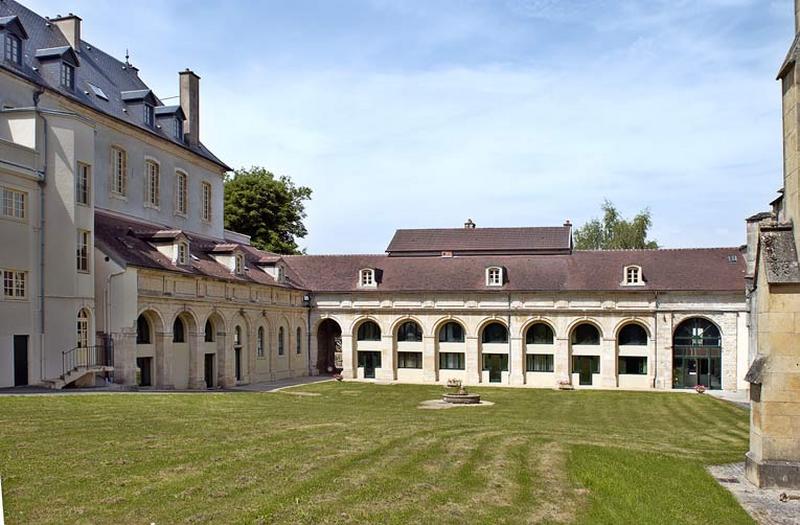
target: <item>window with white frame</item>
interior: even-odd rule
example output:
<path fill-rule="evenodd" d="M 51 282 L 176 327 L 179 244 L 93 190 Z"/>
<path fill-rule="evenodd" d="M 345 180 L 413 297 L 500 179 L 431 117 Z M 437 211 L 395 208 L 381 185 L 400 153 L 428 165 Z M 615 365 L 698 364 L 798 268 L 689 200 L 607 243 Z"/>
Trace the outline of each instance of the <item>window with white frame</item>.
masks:
<path fill-rule="evenodd" d="M 176 263 L 179 265 L 187 265 L 189 258 L 189 246 L 187 242 L 179 242 L 177 245 Z"/>
<path fill-rule="evenodd" d="M 111 193 L 120 196 L 125 196 L 127 187 L 127 154 L 125 150 L 115 146 L 111 148 L 112 162 L 112 170 Z"/>
<path fill-rule="evenodd" d="M 640 266 L 626 266 L 624 269 L 624 275 L 623 284 L 627 286 L 636 286 L 644 284 L 642 277 L 642 271 Z"/>
<path fill-rule="evenodd" d="M 187 176 L 184 172 L 176 171 L 175 182 L 175 213 L 181 215 L 186 215 L 187 211 Z"/>
<path fill-rule="evenodd" d="M 362 269 L 360 272 L 360 278 L 359 283 L 361 287 L 375 287 L 376 285 L 375 273 L 374 269 Z"/>
<path fill-rule="evenodd" d="M 74 77 L 75 73 L 74 66 L 65 62 L 61 62 L 60 79 L 60 85 L 65 88 L 70 90 L 74 89 Z"/>
<path fill-rule="evenodd" d="M 503 269 L 500 267 L 490 267 L 486 269 L 486 286 L 503 286 Z"/>
<path fill-rule="evenodd" d="M 86 309 L 81 309 L 78 314 L 77 319 L 77 337 L 76 346 L 80 348 L 87 348 L 89 345 L 89 317 Z"/>
<path fill-rule="evenodd" d="M 7 299 L 25 299 L 26 297 L 27 272 L 10 270 L 2 270 L 3 280 L 3 296 Z"/>
<path fill-rule="evenodd" d="M 145 162 L 145 205 L 152 207 L 159 207 L 160 199 L 160 168 L 158 163 L 149 160 Z"/>
<path fill-rule="evenodd" d="M 202 189 L 202 214 L 201 216 L 202 220 L 207 222 L 211 221 L 212 211 L 211 209 L 212 205 L 212 189 L 210 184 L 206 182 L 201 183 Z"/>
<path fill-rule="evenodd" d="M 91 168 L 88 164 L 82 163 L 78 163 L 78 172 L 76 180 L 76 203 L 84 205 L 90 205 L 91 174 Z"/>
<path fill-rule="evenodd" d="M 26 208 L 27 200 L 27 195 L 25 192 L 5 187 L 0 187 L 0 194 L 2 194 L 2 215 L 5 217 L 21 220 L 25 220 L 27 212 Z"/>
<path fill-rule="evenodd" d="M 20 38 L 12 34 L 5 34 L 5 60 L 13 63 L 17 65 L 21 65 L 21 42 Z"/>
<path fill-rule="evenodd" d="M 85 230 L 78 230 L 77 236 L 76 264 L 78 272 L 89 272 L 89 259 L 90 237 L 90 232 Z"/>

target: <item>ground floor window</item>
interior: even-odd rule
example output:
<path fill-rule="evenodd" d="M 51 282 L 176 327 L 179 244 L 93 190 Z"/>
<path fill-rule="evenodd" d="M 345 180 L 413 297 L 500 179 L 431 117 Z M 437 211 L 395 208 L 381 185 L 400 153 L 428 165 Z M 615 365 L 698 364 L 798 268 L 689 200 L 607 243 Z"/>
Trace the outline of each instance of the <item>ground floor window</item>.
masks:
<path fill-rule="evenodd" d="M 398 352 L 398 368 L 413 369 L 422 369 L 422 352 Z"/>
<path fill-rule="evenodd" d="M 526 356 L 526 370 L 529 372 L 554 372 L 554 356 L 549 354 L 530 354 Z"/>
<path fill-rule="evenodd" d="M 692 388 L 701 385 L 709 389 L 721 389 L 721 349 L 717 347 L 675 347 L 673 351 L 673 388 Z"/>
<path fill-rule="evenodd" d="M 619 374 L 624 375 L 647 375 L 647 358 L 645 357 L 621 356 L 623 357 L 619 357 L 618 364 Z"/>
<path fill-rule="evenodd" d="M 504 371 L 508 371 L 508 355 L 502 354 L 483 354 L 483 370 L 486 371 L 497 370 Z"/>
<path fill-rule="evenodd" d="M 442 352 L 439 357 L 439 367 L 443 370 L 464 370 L 465 366 L 465 360 L 464 353 Z"/>
<path fill-rule="evenodd" d="M 381 368 L 381 352 L 373 351 L 358 351 L 358 366 L 363 369 L 364 378 L 375 378 L 375 371 L 377 368 Z"/>
<path fill-rule="evenodd" d="M 587 386 L 593 384 L 593 374 L 600 374 L 600 360 L 599 356 L 573 356 L 572 363 L 572 373 L 576 373 L 579 374 L 579 385 L 583 385 Z"/>

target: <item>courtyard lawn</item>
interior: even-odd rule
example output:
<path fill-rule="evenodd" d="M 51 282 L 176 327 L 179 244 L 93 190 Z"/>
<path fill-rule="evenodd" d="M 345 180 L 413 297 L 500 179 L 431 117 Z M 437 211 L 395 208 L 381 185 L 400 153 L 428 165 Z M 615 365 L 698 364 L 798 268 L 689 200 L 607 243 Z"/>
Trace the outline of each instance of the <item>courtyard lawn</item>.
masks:
<path fill-rule="evenodd" d="M 331 382 L 297 387 L 281 393 L 175 394 L 102 394 L 58 396 L 0 397 L 0 463 L 7 523 L 158 523 L 601 523 L 724 524 L 753 523 L 735 500 L 706 473 L 705 465 L 741 461 L 748 445 L 747 411 L 698 394 L 594 391 L 563 392 L 522 389 L 474 389 L 496 405 L 442 410 L 419 410 L 419 402 L 440 396 L 442 387 Z"/>

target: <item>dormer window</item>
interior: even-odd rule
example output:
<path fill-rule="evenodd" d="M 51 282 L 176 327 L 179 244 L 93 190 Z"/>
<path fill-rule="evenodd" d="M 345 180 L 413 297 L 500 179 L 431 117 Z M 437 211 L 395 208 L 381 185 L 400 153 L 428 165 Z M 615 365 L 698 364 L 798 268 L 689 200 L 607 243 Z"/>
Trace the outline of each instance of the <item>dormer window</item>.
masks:
<path fill-rule="evenodd" d="M 244 256 L 241 254 L 236 254 L 234 260 L 234 272 L 237 274 L 243 274 L 245 266 L 244 261 Z"/>
<path fill-rule="evenodd" d="M 65 62 L 62 62 L 60 72 L 60 85 L 65 88 L 70 90 L 74 90 L 75 75 L 75 71 L 74 66 Z"/>
<path fill-rule="evenodd" d="M 623 282 L 621 283 L 625 286 L 641 286 L 645 284 L 642 277 L 642 270 L 640 266 L 631 265 L 624 268 Z"/>
<path fill-rule="evenodd" d="M 486 285 L 491 286 L 498 287 L 503 285 L 503 269 L 500 267 L 490 267 L 486 269 Z"/>
<path fill-rule="evenodd" d="M 21 39 L 15 35 L 11 34 L 5 34 L 4 45 L 5 50 L 4 52 L 5 60 L 17 65 L 21 65 Z"/>
<path fill-rule="evenodd" d="M 188 264 L 189 256 L 189 246 L 187 242 L 179 242 L 177 245 L 177 250 L 176 263 L 179 265 L 184 265 Z"/>
<path fill-rule="evenodd" d="M 369 288 L 370 287 L 376 287 L 375 270 L 373 269 L 361 269 L 360 274 L 359 283 L 361 287 Z"/>
<path fill-rule="evenodd" d="M 176 140 L 183 141 L 183 123 L 181 119 L 175 118 L 173 121 L 173 133 Z"/>
<path fill-rule="evenodd" d="M 154 123 L 154 107 L 149 104 L 144 104 L 144 121 L 145 125 L 149 127 L 153 127 Z"/>
<path fill-rule="evenodd" d="M 285 279 L 285 275 L 283 266 L 278 265 L 276 268 L 276 278 L 277 282 L 283 282 Z"/>

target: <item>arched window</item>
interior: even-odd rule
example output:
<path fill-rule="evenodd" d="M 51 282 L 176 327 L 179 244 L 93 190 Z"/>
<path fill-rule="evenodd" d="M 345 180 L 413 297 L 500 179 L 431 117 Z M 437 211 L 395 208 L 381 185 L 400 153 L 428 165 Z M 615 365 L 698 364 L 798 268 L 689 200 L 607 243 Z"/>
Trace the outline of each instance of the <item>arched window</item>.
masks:
<path fill-rule="evenodd" d="M 264 349 L 265 347 L 265 343 L 264 338 L 265 336 L 263 327 L 259 327 L 257 333 L 257 357 L 264 357 L 265 353 Z"/>
<path fill-rule="evenodd" d="M 299 326 L 296 330 L 296 354 L 299 355 L 302 353 L 302 332 L 300 327 Z"/>
<path fill-rule="evenodd" d="M 284 327 L 279 327 L 278 336 L 278 355 L 280 356 L 284 355 L 285 348 L 284 347 L 284 337 L 285 339 L 284 331 Z"/>
<path fill-rule="evenodd" d="M 721 347 L 721 336 L 718 328 L 711 322 L 705 319 L 699 318 L 693 318 L 681 323 L 675 332 L 674 339 L 674 346 L 711 347 L 716 348 Z"/>
<path fill-rule="evenodd" d="M 620 330 L 618 338 L 618 343 L 620 346 L 635 345 L 647 345 L 648 339 L 647 333 L 643 327 L 637 324 L 628 324 Z"/>
<path fill-rule="evenodd" d="M 623 279 L 622 284 L 626 286 L 632 286 L 643 285 L 644 283 L 642 276 L 642 270 L 640 266 L 633 265 L 629 266 L 625 266 L 623 270 Z"/>
<path fill-rule="evenodd" d="M 502 286 L 504 281 L 503 270 L 501 267 L 490 267 L 486 269 L 486 286 Z"/>
<path fill-rule="evenodd" d="M 536 344 L 549 345 L 554 343 L 554 334 L 552 328 L 548 325 L 544 323 L 536 323 L 527 330 L 526 337 L 526 344 Z"/>
<path fill-rule="evenodd" d="M 508 332 L 505 326 L 497 322 L 493 322 L 486 326 L 483 331 L 482 340 L 483 343 L 508 343 Z"/>
<path fill-rule="evenodd" d="M 173 343 L 185 343 L 185 326 L 183 320 L 177 316 L 173 324 Z"/>
<path fill-rule="evenodd" d="M 357 341 L 380 341 L 381 337 L 381 331 L 379 326 L 374 322 L 368 320 L 360 325 L 357 332 Z"/>
<path fill-rule="evenodd" d="M 449 322 L 440 328 L 439 333 L 439 342 L 446 343 L 463 343 L 465 340 L 464 331 L 463 326 L 456 322 Z"/>
<path fill-rule="evenodd" d="M 82 309 L 78 312 L 77 321 L 77 347 L 86 348 L 89 346 L 89 316 L 86 309 Z"/>
<path fill-rule="evenodd" d="M 600 345 L 600 334 L 598 330 L 594 325 L 587 323 L 579 324 L 572 332 L 571 337 L 571 344 L 576 345 Z"/>
<path fill-rule="evenodd" d="M 214 342 L 215 339 L 214 334 L 214 328 L 212 322 L 208 319 L 205 325 L 205 339 L 204 337 L 205 342 Z"/>
<path fill-rule="evenodd" d="M 362 287 L 375 287 L 376 285 L 375 273 L 374 269 L 362 269 L 359 273 L 359 285 Z"/>
<path fill-rule="evenodd" d="M 422 328 L 414 321 L 407 321 L 402 323 L 398 329 L 397 336 L 398 342 L 422 342 Z"/>
<path fill-rule="evenodd" d="M 242 342 L 242 331 L 241 327 L 237 325 L 234 330 L 234 343 L 233 341 L 234 346 L 241 346 Z"/>
<path fill-rule="evenodd" d="M 138 317 L 137 322 L 137 338 L 136 340 L 137 344 L 151 344 L 151 335 L 150 324 L 146 318 L 143 314 Z"/>

